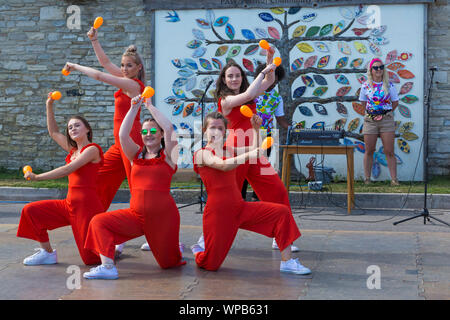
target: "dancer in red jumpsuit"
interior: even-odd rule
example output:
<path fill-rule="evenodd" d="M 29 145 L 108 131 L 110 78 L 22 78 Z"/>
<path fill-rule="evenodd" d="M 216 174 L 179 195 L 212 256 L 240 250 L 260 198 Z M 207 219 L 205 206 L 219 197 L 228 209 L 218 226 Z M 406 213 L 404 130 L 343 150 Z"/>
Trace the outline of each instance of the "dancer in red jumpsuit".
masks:
<path fill-rule="evenodd" d="M 147 241 L 156 260 L 161 268 L 169 268 L 185 264 L 182 258 L 179 247 L 179 239 L 180 217 L 176 204 L 170 193 L 170 187 L 171 179 L 177 168 L 178 147 L 172 123 L 157 109 L 150 102 L 146 102 L 147 107 L 154 119 L 144 121 L 142 125 L 142 137 L 145 147 L 140 147 L 130 136 L 133 120 L 140 109 L 143 98 L 139 96 L 132 99 L 132 105 L 123 122 L 119 132 L 120 142 L 124 153 L 132 163 L 131 174 L 132 189 L 131 194 L 130 208 L 118 210 L 100 214 L 91 221 L 85 247 L 92 250 L 100 255 L 102 261 L 101 265 L 84 274 L 86 279 L 118 279 L 118 273 L 114 263 L 114 245 L 145 235 Z"/>
<path fill-rule="evenodd" d="M 228 146 L 224 147 L 224 139 L 227 125 L 226 120 L 222 114 L 215 112 L 206 115 L 204 128 L 207 141 L 206 147 L 196 152 L 194 156 L 194 170 L 199 173 L 205 185 L 208 196 L 203 217 L 203 232 L 205 244 L 203 249 L 198 243 L 191 247 L 199 267 L 213 271 L 219 269 L 230 249 L 239 228 L 255 232 L 275 238 L 281 251 L 280 271 L 298 274 L 307 274 L 312 272 L 297 260 L 291 258 L 290 244 L 300 236 L 300 232 L 288 207 L 282 204 L 267 202 L 245 202 L 242 198 L 241 193 L 236 181 L 237 167 L 248 161 L 253 162 L 259 157 L 262 150 L 256 146 L 259 139 L 257 131 L 261 125 L 261 118 L 254 115 L 251 121 L 253 128 L 255 139 L 251 147 L 235 148 Z"/>
<path fill-rule="evenodd" d="M 91 42 L 98 60 L 107 73 L 96 70 L 91 68 L 68 62 L 65 67 L 68 71 L 76 70 L 81 72 L 94 79 L 116 87 L 119 89 L 114 95 L 115 100 L 114 123 L 114 144 L 105 152 L 104 159 L 104 164 L 99 172 L 99 185 L 98 192 L 104 205 L 104 211 L 107 211 L 114 197 L 125 178 L 128 178 L 128 183 L 131 191 L 130 178 L 131 164 L 124 154 L 120 146 L 118 134 L 122 122 L 130 107 L 131 97 L 134 97 L 142 93 L 145 86 L 145 71 L 143 62 L 134 45 L 130 45 L 122 55 L 120 67 L 111 62 L 101 46 L 98 37 L 98 31 L 92 27 L 87 34 Z M 135 118 L 131 132 L 131 136 L 135 143 L 142 147 L 142 139 L 140 134 L 141 122 L 139 112 Z M 122 251 L 124 243 L 116 246 L 116 254 L 119 255 Z"/>
<path fill-rule="evenodd" d="M 103 212 L 103 206 L 96 192 L 98 171 L 103 161 L 103 153 L 101 147 L 92 142 L 92 130 L 89 124 L 84 118 L 77 116 L 70 118 L 66 131 L 67 137 L 60 133 L 53 113 L 53 100 L 50 93 L 47 102 L 47 122 L 49 134 L 56 143 L 69 153 L 66 158 L 66 165 L 41 174 L 35 174 L 31 172 L 27 172 L 24 177 L 29 180 L 36 181 L 54 179 L 68 176 L 69 182 L 67 198 L 63 200 L 45 200 L 35 202 L 25 205 L 22 211 L 17 236 L 39 241 L 41 247 L 35 254 L 24 259 L 23 264 L 28 265 L 52 264 L 57 263 L 56 250 L 53 250 L 49 241 L 48 231 L 61 227 L 71 225 L 76 243 L 83 262 L 87 265 L 97 264 L 100 260 L 99 256 L 84 248 L 85 240 L 90 220 L 98 213 Z"/>
<path fill-rule="evenodd" d="M 227 118 L 229 134 L 225 145 L 239 147 L 248 146 L 252 143 L 253 137 L 253 133 L 249 118 L 240 113 L 240 107 L 245 104 L 256 114 L 256 106 L 255 99 L 262 94 L 272 85 L 275 80 L 274 64 L 272 63 L 273 51 L 272 47 L 267 53 L 267 60 L 266 67 L 255 79 L 250 85 L 243 70 L 236 62 L 230 60 L 222 70 L 217 80 L 216 87 L 216 97 L 218 100 L 218 110 Z M 285 204 L 290 209 L 289 195 L 284 185 L 276 172 L 266 157 L 262 157 L 254 164 L 246 163 L 238 167 L 236 176 L 238 185 L 241 189 L 246 179 L 249 182 L 259 199 L 263 201 Z M 298 248 L 292 245 L 291 249 L 294 253 Z M 275 241 L 273 247 L 277 249 Z"/>

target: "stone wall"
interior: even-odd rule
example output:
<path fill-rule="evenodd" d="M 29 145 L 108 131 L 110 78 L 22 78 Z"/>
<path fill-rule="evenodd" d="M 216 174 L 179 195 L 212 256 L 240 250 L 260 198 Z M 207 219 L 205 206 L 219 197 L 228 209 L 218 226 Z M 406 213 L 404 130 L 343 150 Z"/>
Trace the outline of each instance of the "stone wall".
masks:
<path fill-rule="evenodd" d="M 7 0 L 0 0 L 0 51 L 2 55 L 0 62 L 0 167 L 18 169 L 26 164 L 46 170 L 63 164 L 65 153 L 48 136 L 46 127 L 45 102 L 47 93 L 52 90 L 60 90 L 64 96 L 55 106 L 56 117 L 62 131 L 69 115 L 82 114 L 91 122 L 94 130 L 94 140 L 106 150 L 113 143 L 112 122 L 114 107 L 113 94 L 117 89 L 81 75 L 77 72 L 65 77 L 60 74 L 66 60 L 101 69 L 86 34 L 96 17 L 101 15 L 105 21 L 99 32 L 99 39 L 106 53 L 114 63 L 119 64 L 121 55 L 128 45 L 135 43 L 145 61 L 147 76 L 149 80 L 151 60 L 150 39 L 152 22 L 150 13 L 145 12 L 142 0 L 111 1 L 101 0 L 93 1 Z M 447 1 L 441 0 L 429 7 L 428 28 L 428 66 L 439 66 L 432 95 L 429 144 L 430 156 L 430 173 L 434 175 L 450 175 L 450 101 L 448 76 L 450 68 L 449 54 L 450 50 L 450 9 Z M 67 20 L 71 13 L 65 12 L 70 5 L 77 5 L 81 11 L 81 30 L 68 29 Z"/>
<path fill-rule="evenodd" d="M 447 1 L 441 1 L 436 4 L 429 7 L 428 28 L 428 67 L 437 66 L 438 70 L 435 74 L 433 88 L 431 96 L 429 147 L 429 172 L 433 175 L 450 175 L 450 85 L 449 81 L 450 67 L 450 7 Z"/>
<path fill-rule="evenodd" d="M 1 0 L 0 5 L 0 38 L 2 58 L 0 64 L 0 166 L 15 170 L 29 163 L 33 168 L 48 169 L 62 165 L 65 157 L 65 152 L 50 139 L 46 128 L 45 103 L 48 91 L 57 90 L 63 92 L 63 98 L 54 104 L 56 119 L 62 133 L 64 131 L 68 115 L 81 114 L 91 123 L 94 133 L 94 141 L 102 146 L 105 152 L 113 142 L 112 120 L 114 111 L 114 93 L 116 88 L 91 79 L 78 72 L 74 72 L 66 77 L 60 73 L 67 60 L 104 71 L 98 62 L 86 33 L 90 28 L 96 16 L 103 16 L 104 23 L 99 30 L 99 40 L 104 50 L 114 64 L 120 65 L 121 55 L 130 44 L 135 44 L 145 61 L 146 69 L 148 74 L 150 63 L 150 14 L 144 12 L 142 0 L 127 0 L 125 7 L 122 1 L 61 1 Z M 71 5 L 76 5 L 80 8 L 81 20 L 81 30 L 69 29 L 66 22 L 73 12 L 66 9 Z"/>

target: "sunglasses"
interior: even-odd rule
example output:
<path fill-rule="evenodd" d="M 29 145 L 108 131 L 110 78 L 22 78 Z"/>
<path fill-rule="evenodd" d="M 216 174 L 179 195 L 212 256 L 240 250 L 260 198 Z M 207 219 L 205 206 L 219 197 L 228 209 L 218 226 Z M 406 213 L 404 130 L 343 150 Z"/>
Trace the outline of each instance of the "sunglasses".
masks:
<path fill-rule="evenodd" d="M 142 129 L 141 132 L 142 135 L 147 135 L 149 131 L 148 129 Z M 150 131 L 151 134 L 156 134 L 157 130 L 156 128 L 151 128 Z"/>
<path fill-rule="evenodd" d="M 376 71 L 380 70 L 384 70 L 384 65 L 380 65 L 382 66 L 373 66 L 372 69 Z"/>

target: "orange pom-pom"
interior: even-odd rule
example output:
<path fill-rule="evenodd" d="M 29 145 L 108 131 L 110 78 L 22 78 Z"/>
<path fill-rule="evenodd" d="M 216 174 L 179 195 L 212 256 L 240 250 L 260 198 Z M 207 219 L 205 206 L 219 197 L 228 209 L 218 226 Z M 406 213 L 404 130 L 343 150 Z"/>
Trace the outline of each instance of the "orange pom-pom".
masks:
<path fill-rule="evenodd" d="M 64 67 L 61 72 L 64 76 L 68 76 L 70 73 L 71 72 L 66 69 Z"/>
<path fill-rule="evenodd" d="M 153 88 L 149 86 L 147 86 L 147 88 L 146 86 L 143 92 L 142 95 L 144 98 L 149 98 L 153 96 L 155 92 Z"/>
<path fill-rule="evenodd" d="M 32 167 L 28 165 L 27 165 L 23 167 L 23 172 L 24 174 L 28 172 L 32 172 Z"/>
<path fill-rule="evenodd" d="M 282 60 L 280 57 L 275 57 L 273 60 L 273 65 L 274 63 L 277 67 L 281 64 Z"/>
<path fill-rule="evenodd" d="M 61 92 L 57 91 L 55 91 L 51 93 L 51 96 L 53 100 L 59 100 L 62 96 Z"/>
<path fill-rule="evenodd" d="M 253 111 L 246 105 L 242 105 L 240 109 L 241 114 L 242 114 L 247 117 L 251 118 L 253 115 Z"/>
<path fill-rule="evenodd" d="M 261 147 L 264 151 L 265 150 L 269 148 L 273 145 L 274 139 L 271 137 L 266 137 L 263 141 Z"/>
<path fill-rule="evenodd" d="M 269 43 L 265 40 L 260 40 L 259 45 L 262 48 L 268 50 L 270 49 L 270 47 Z"/>
<path fill-rule="evenodd" d="M 98 29 L 103 23 L 103 18 L 100 16 L 96 18 L 93 25 L 94 29 Z"/>

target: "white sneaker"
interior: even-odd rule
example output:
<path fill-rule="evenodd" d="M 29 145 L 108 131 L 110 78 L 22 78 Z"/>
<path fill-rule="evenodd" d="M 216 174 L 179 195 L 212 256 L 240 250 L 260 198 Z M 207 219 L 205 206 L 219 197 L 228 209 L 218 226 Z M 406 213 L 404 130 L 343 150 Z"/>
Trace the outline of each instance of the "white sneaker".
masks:
<path fill-rule="evenodd" d="M 279 248 L 276 242 L 275 238 L 274 237 L 272 245 L 272 249 L 277 250 L 279 250 Z M 291 245 L 291 252 L 298 252 L 300 251 L 299 248 L 293 245 Z"/>
<path fill-rule="evenodd" d="M 111 280 L 118 279 L 118 273 L 117 268 L 113 265 L 109 268 L 102 264 L 94 268 L 91 268 L 89 272 L 85 272 L 83 275 L 84 278 L 89 279 L 100 279 Z"/>
<path fill-rule="evenodd" d="M 194 255 L 200 252 L 204 252 L 206 250 L 203 248 L 198 244 L 195 244 L 191 246 L 192 253 L 194 254 Z"/>
<path fill-rule="evenodd" d="M 50 253 L 45 250 L 41 248 L 36 248 L 35 251 L 39 251 L 34 254 L 28 257 L 23 260 L 23 264 L 26 265 L 32 266 L 37 265 L 45 265 L 56 264 L 57 262 L 57 257 L 56 250 L 55 250 L 51 253 Z"/>
<path fill-rule="evenodd" d="M 287 261 L 281 261 L 280 266 L 280 272 L 290 273 L 302 275 L 306 275 L 311 273 L 311 270 L 306 267 L 305 267 L 299 262 L 298 258 L 296 259 L 291 259 Z"/>
<path fill-rule="evenodd" d="M 200 247 L 204 249 L 205 247 L 205 242 L 203 234 L 202 234 L 198 240 L 197 243 Z"/>
<path fill-rule="evenodd" d="M 123 244 L 116 245 L 115 248 L 115 256 L 116 258 L 120 257 L 120 256 L 122 253 L 125 243 L 121 243 Z"/>
<path fill-rule="evenodd" d="M 147 241 L 146 243 L 145 243 L 141 246 L 141 250 L 146 251 L 151 251 L 151 249 Z M 185 249 L 185 245 L 183 243 L 179 242 L 179 249 L 181 253 L 182 254 L 183 254 Z"/>

